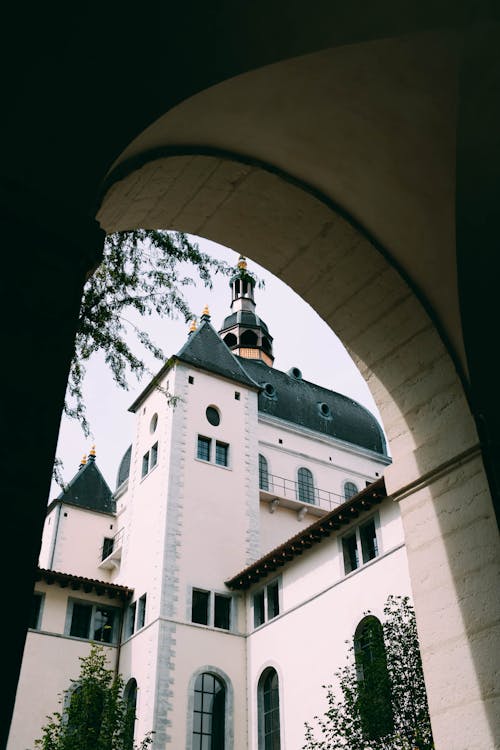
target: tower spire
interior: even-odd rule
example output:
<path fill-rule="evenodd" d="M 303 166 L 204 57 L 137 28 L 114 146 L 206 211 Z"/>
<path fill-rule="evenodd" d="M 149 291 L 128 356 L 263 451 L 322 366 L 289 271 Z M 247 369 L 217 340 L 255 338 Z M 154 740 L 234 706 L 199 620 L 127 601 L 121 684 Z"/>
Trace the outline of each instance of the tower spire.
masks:
<path fill-rule="evenodd" d="M 233 353 L 245 358 L 260 359 L 270 366 L 273 364 L 272 339 L 266 324 L 256 315 L 254 293 L 256 282 L 254 274 L 248 271 L 246 258 L 241 254 L 229 283 L 231 291 L 231 314 L 225 318 L 219 334 L 223 340 Z"/>

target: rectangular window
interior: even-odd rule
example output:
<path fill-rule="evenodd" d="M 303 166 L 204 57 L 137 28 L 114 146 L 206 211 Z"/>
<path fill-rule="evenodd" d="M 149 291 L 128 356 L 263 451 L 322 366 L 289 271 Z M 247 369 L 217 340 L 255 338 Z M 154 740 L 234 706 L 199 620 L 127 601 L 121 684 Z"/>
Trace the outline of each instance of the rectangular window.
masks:
<path fill-rule="evenodd" d="M 114 607 L 109 607 L 102 605 L 70 600 L 69 603 L 70 621 L 69 626 L 69 635 L 78 638 L 91 639 L 95 641 L 106 643 L 116 643 L 118 634 L 119 610 Z"/>
<path fill-rule="evenodd" d="M 348 573 L 358 568 L 359 564 L 357 545 L 356 534 L 355 532 L 349 536 L 344 537 L 342 540 L 345 573 Z"/>
<path fill-rule="evenodd" d="M 158 442 L 157 442 L 152 446 L 150 454 L 150 465 L 149 469 L 151 470 L 154 466 L 156 466 L 158 459 Z"/>
<path fill-rule="evenodd" d="M 377 535 L 376 518 L 371 518 L 370 520 L 358 526 L 351 532 L 342 539 L 342 545 L 345 575 L 357 569 L 362 565 L 376 558 L 379 554 L 379 549 Z"/>
<path fill-rule="evenodd" d="M 206 461 L 210 461 L 210 450 L 211 440 L 208 438 L 199 435 L 197 445 L 197 458 Z"/>
<path fill-rule="evenodd" d="M 143 456 L 142 460 L 142 464 L 141 477 L 145 477 L 147 475 L 149 468 L 149 451 Z"/>
<path fill-rule="evenodd" d="M 89 638 L 92 615 L 92 605 L 88 604 L 74 602 L 73 604 L 70 629 L 69 635 L 72 636 L 82 638 Z"/>
<path fill-rule="evenodd" d="M 126 619 L 125 634 L 125 638 L 129 638 L 133 634 L 135 630 L 136 602 L 132 602 L 127 608 Z"/>
<path fill-rule="evenodd" d="M 192 594 L 192 622 L 200 624 L 208 625 L 209 619 L 209 604 L 210 592 L 201 590 L 193 589 Z"/>
<path fill-rule="evenodd" d="M 216 454 L 215 458 L 216 464 L 223 466 L 228 466 L 228 445 L 224 443 L 217 441 L 216 444 Z"/>
<path fill-rule="evenodd" d="M 114 539 L 112 538 L 104 538 L 104 540 L 102 550 L 102 560 L 106 559 L 113 551 L 114 545 Z"/>
<path fill-rule="evenodd" d="M 114 642 L 115 629 L 117 617 L 117 613 L 115 609 L 102 606 L 95 606 L 94 610 L 93 627 L 93 640 L 99 642 L 106 643 L 110 643 Z"/>
<path fill-rule="evenodd" d="M 143 628 L 145 624 L 146 606 L 146 593 L 140 597 L 138 602 L 137 625 L 137 629 Z"/>
<path fill-rule="evenodd" d="M 36 592 L 34 592 L 33 596 L 29 623 L 28 627 L 34 629 L 40 629 L 40 624 L 41 606 L 42 602 L 43 594 Z"/>
<path fill-rule="evenodd" d="M 278 581 L 275 581 L 267 586 L 267 619 L 271 619 L 275 617 L 279 614 L 279 592 Z"/>
<path fill-rule="evenodd" d="M 276 579 L 254 594 L 253 599 L 254 621 L 254 627 L 258 627 L 264 623 L 276 617 L 280 613 L 279 592 L 279 581 Z"/>
<path fill-rule="evenodd" d="M 378 555 L 378 548 L 377 543 L 375 523 L 373 519 L 360 527 L 360 536 L 363 564 L 374 558 Z"/>
<path fill-rule="evenodd" d="M 214 627 L 229 630 L 230 628 L 231 604 L 231 597 L 218 594 L 215 594 L 214 599 Z"/>

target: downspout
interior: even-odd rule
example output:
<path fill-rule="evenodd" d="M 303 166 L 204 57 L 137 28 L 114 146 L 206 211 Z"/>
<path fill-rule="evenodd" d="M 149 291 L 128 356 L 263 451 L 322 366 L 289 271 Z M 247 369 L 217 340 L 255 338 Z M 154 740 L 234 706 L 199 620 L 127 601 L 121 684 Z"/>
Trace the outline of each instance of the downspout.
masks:
<path fill-rule="evenodd" d="M 54 562 L 56 545 L 60 519 L 62 502 L 59 502 L 58 504 L 56 520 L 54 535 L 53 539 L 49 565 L 49 569 L 53 570 L 53 564 Z"/>

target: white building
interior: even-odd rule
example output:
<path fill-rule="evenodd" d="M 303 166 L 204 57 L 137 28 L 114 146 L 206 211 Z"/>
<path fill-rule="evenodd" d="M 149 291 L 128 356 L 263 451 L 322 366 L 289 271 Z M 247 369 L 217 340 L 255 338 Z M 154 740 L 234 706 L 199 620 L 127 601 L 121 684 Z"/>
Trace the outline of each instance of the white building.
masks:
<path fill-rule="evenodd" d="M 379 618 L 388 595 L 411 594 L 402 527 L 397 504 L 386 496 L 382 472 L 390 462 L 382 430 L 372 414 L 351 399 L 303 380 L 298 367 L 286 373 L 273 369 L 272 336 L 255 313 L 254 281 L 242 258 L 231 282 L 231 311 L 218 334 L 211 325 L 207 309 L 180 352 L 170 359 L 130 408 L 136 415 L 135 436 L 119 467 L 116 492 L 112 493 L 99 471 L 93 451 L 64 492 L 48 506 L 31 627 L 28 634 L 8 750 L 31 750 L 57 698 L 79 672 L 78 657 L 88 653 L 91 639 L 105 644 L 111 664 L 124 676 L 130 700 L 137 700 L 136 739 L 154 729 L 154 747 L 196 750 L 299 750 L 304 740 L 304 724 L 325 707 L 324 685 L 345 660 L 346 646 L 368 609 Z M 164 392 L 176 396 L 171 404 Z"/>

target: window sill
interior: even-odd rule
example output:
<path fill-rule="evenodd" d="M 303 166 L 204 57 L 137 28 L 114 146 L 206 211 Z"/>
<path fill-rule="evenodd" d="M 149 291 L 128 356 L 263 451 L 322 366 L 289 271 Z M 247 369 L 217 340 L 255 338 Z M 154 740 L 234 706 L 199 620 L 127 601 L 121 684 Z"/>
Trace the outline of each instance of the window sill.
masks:
<path fill-rule="evenodd" d="M 229 471 L 232 471 L 232 466 L 227 466 L 220 464 L 218 464 L 212 461 L 206 461 L 206 460 L 195 457 L 195 461 L 201 464 L 211 466 Z"/>

